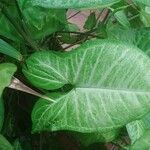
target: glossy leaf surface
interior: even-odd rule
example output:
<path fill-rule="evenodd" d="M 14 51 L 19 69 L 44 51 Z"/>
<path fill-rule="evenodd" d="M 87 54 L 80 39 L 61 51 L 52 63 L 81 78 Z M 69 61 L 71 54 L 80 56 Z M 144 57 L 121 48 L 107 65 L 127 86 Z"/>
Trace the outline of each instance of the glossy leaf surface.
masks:
<path fill-rule="evenodd" d="M 32 113 L 33 129 L 34 131 L 49 130 L 72 130 L 82 132 L 98 132 L 109 131 L 112 129 L 118 128 L 140 117 L 149 111 L 150 106 L 148 105 L 150 100 L 150 71 L 149 73 L 150 61 L 148 56 L 147 56 L 137 48 L 131 45 L 126 45 L 120 42 L 105 40 L 97 40 L 88 42 L 77 49 L 73 51 L 65 53 L 39 52 L 32 55 L 26 62 L 26 66 L 23 71 L 24 73 L 31 83 L 37 87 L 49 90 L 57 89 L 67 84 L 71 84 L 75 87 L 69 92 L 58 96 L 53 100 L 57 101 L 52 104 L 46 101 L 38 101 Z"/>

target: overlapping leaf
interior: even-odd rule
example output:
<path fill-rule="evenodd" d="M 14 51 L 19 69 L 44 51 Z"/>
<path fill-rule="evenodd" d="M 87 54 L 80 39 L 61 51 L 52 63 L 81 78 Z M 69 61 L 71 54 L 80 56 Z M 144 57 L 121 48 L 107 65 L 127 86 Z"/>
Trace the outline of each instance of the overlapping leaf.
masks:
<path fill-rule="evenodd" d="M 33 5 L 40 6 L 48 8 L 100 8 L 109 6 L 120 1 L 120 0 L 94 0 L 95 1 L 88 0 L 84 1 L 86 0 L 69 0 L 71 1 L 65 0 L 58 0 L 60 1 L 52 0 L 30 0 L 30 1 Z"/>
<path fill-rule="evenodd" d="M 115 39 L 119 41 L 127 42 L 127 43 L 135 45 L 142 50 L 148 55 L 150 56 L 150 28 L 146 28 L 130 29 L 126 29 L 128 30 L 123 29 L 118 26 L 114 27 L 112 27 L 112 28 L 108 30 L 108 34 L 109 38 Z"/>
<path fill-rule="evenodd" d="M 38 39 L 53 33 L 59 30 L 64 29 L 64 28 L 66 24 L 66 10 L 56 9 L 49 9 L 38 7 L 34 7 L 30 2 L 30 0 L 18 0 L 19 5 L 22 12 L 26 20 L 32 35 L 34 38 Z"/>
<path fill-rule="evenodd" d="M 150 135 L 150 113 L 149 113 L 140 120 L 138 120 L 128 124 L 127 126 L 127 130 L 130 138 L 131 140 L 132 145 L 131 146 L 131 150 L 136 150 L 140 149 L 147 150 L 150 146 L 150 137 L 149 139 Z"/>
<path fill-rule="evenodd" d="M 87 43 L 75 50 L 67 53 L 40 52 L 33 54 L 27 61 L 23 71 L 24 73 L 31 83 L 37 87 L 49 90 L 57 89 L 67 84 L 71 84 L 75 87 L 70 92 L 60 95 L 55 98 L 56 102 L 52 103 L 45 101 L 38 101 L 32 113 L 33 131 L 50 130 L 54 131 L 59 130 L 70 130 L 89 133 L 92 132 L 105 132 L 122 126 L 140 117 L 149 111 L 150 107 L 149 103 L 150 99 L 150 71 L 149 73 L 150 62 L 149 57 L 135 47 L 128 44 L 127 45 L 113 41 L 105 40 L 95 40 Z"/>

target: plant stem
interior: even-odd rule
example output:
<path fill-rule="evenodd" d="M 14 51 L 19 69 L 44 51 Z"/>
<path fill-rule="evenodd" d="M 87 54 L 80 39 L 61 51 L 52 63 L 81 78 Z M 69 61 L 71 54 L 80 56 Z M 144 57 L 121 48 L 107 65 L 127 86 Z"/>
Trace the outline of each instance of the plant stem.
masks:
<path fill-rule="evenodd" d="M 78 11 L 78 12 L 68 17 L 67 20 L 68 20 L 74 17 L 82 11 Z"/>
<path fill-rule="evenodd" d="M 94 38 L 103 38 L 103 37 L 95 35 L 90 33 L 92 31 L 88 32 L 82 32 L 68 31 L 59 31 L 56 33 L 66 33 L 75 34 L 79 35 L 90 36 Z"/>

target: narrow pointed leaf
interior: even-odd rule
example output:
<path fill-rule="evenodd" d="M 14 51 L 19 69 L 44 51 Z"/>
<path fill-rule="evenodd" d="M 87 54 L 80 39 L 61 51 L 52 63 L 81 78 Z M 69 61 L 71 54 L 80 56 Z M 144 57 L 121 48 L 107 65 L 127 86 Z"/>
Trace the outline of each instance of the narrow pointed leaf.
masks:
<path fill-rule="evenodd" d="M 50 103 L 45 101 L 40 101 L 36 104 L 32 114 L 33 128 L 34 131 L 49 130 L 72 130 L 82 132 L 102 132 L 121 127 L 130 122 L 140 117 L 149 111 L 150 107 L 149 103 L 150 101 L 150 58 L 137 48 L 129 44 L 127 45 L 121 42 L 118 42 L 106 40 L 93 40 L 81 46 L 81 47 L 70 52 L 62 53 L 55 53 L 46 51 L 34 53 L 26 62 L 26 65 L 23 70 L 25 76 L 29 79 L 31 83 L 37 87 L 49 90 L 57 89 L 67 84 L 72 84 L 74 88 L 69 92 L 64 94 L 58 98 L 56 98 L 54 103 Z"/>
<path fill-rule="evenodd" d="M 2 53 L 16 59 L 20 61 L 21 59 L 22 61 L 22 57 L 21 53 L 14 48 L 10 45 L 4 41 L 0 39 L 0 53 Z"/>

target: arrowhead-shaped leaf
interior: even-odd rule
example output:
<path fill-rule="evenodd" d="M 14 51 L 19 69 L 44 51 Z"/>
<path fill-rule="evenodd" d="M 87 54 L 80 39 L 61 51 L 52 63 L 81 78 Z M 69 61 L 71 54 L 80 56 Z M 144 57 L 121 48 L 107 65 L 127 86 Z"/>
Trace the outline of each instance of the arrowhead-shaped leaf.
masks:
<path fill-rule="evenodd" d="M 105 132 L 121 127 L 130 122 L 140 117 L 149 111 L 150 107 L 150 70 L 149 72 L 150 64 L 150 58 L 137 48 L 129 44 L 127 45 L 120 42 L 105 40 L 97 40 L 88 42 L 77 49 L 70 52 L 62 53 L 56 53 L 48 51 L 38 52 L 34 54 L 26 61 L 26 65 L 23 70 L 24 73 L 31 83 L 37 87 L 49 90 L 58 89 L 66 84 L 70 84 L 74 87 L 70 92 L 57 96 L 53 99 L 57 102 L 52 103 L 45 101 L 38 101 L 33 111 L 32 118 L 34 131 L 49 130 L 55 131 L 58 130 L 70 130 L 89 133 L 92 132 Z"/>
<path fill-rule="evenodd" d="M 86 1 L 84 0 L 59 0 L 60 1 L 52 0 L 30 0 L 30 1 L 33 5 L 40 6 L 48 8 L 100 8 L 109 6 L 120 1 L 120 0 L 94 0 L 95 1 L 87 0 Z"/>

